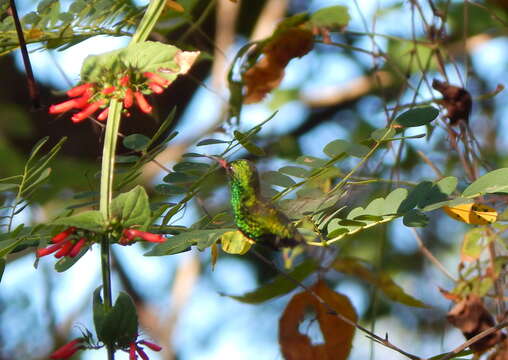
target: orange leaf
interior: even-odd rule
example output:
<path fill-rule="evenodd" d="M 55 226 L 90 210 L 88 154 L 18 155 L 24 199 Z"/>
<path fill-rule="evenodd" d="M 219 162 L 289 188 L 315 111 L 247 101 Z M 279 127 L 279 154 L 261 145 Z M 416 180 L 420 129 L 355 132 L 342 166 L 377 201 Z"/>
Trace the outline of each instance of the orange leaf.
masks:
<path fill-rule="evenodd" d="M 279 341 L 282 353 L 286 360 L 345 360 L 349 355 L 352 345 L 355 328 L 347 324 L 336 316 L 332 314 L 310 293 L 306 291 L 295 295 L 291 299 L 279 321 Z M 356 313 L 347 297 L 332 290 L 322 281 L 318 281 L 311 289 L 316 293 L 331 307 L 336 311 L 356 323 Z M 300 333 L 299 327 L 308 308 L 312 308 L 315 312 L 325 343 L 315 345 L 307 335 Z"/>
<path fill-rule="evenodd" d="M 276 35 L 270 39 L 263 49 L 264 57 L 242 75 L 247 91 L 244 99 L 244 103 L 249 104 L 261 101 L 265 96 L 268 93 L 278 86 L 282 80 L 284 75 L 284 70 L 289 61 L 296 57 L 301 57 L 308 53 L 313 47 L 313 36 L 312 31 L 298 28 L 291 28 Z"/>
<path fill-rule="evenodd" d="M 171 9 L 177 12 L 184 12 L 185 10 L 183 6 L 175 1 L 171 0 L 167 0 L 166 3 L 166 7 Z"/>

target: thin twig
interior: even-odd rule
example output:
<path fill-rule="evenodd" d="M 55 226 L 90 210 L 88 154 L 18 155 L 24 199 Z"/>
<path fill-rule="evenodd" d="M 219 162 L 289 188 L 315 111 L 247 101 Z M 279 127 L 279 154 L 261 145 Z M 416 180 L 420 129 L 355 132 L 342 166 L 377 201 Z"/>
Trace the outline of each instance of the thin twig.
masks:
<path fill-rule="evenodd" d="M 508 321 L 500 323 L 497 325 L 483 331 L 478 334 L 462 344 L 453 350 L 443 357 L 436 360 L 446 360 L 453 359 L 459 353 L 485 337 L 499 330 L 508 326 Z"/>
<path fill-rule="evenodd" d="M 453 276 L 444 266 L 432 253 L 424 244 L 422 240 L 417 231 L 413 228 L 411 228 L 411 229 L 418 244 L 419 248 L 423 255 L 427 257 L 427 259 L 433 263 L 441 272 L 453 281 L 455 282 L 457 281 Z"/>
<path fill-rule="evenodd" d="M 434 172 L 438 178 L 439 179 L 443 178 L 444 177 L 442 173 L 437 167 L 423 152 L 419 150 L 417 153 L 421 158 Z"/>
<path fill-rule="evenodd" d="M 384 338 L 381 337 L 341 314 L 334 309 L 317 293 L 286 272 L 280 269 L 270 260 L 254 249 L 251 249 L 254 255 L 288 279 L 311 294 L 321 305 L 325 307 L 329 314 L 337 317 L 349 325 L 354 327 L 363 332 L 371 339 L 376 342 L 401 354 L 412 360 L 425 360 L 420 357 L 409 353 L 405 351 L 393 344 L 388 339 L 387 333 Z"/>

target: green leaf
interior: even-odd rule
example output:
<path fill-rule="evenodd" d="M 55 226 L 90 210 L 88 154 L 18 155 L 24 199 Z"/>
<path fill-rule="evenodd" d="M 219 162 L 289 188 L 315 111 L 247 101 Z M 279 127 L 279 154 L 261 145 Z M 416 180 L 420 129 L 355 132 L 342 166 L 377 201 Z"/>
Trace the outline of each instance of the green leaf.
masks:
<path fill-rule="evenodd" d="M 264 150 L 260 148 L 248 139 L 246 135 L 239 131 L 235 130 L 234 132 L 234 136 L 237 141 L 250 153 L 257 156 L 264 156 L 265 154 Z"/>
<path fill-rule="evenodd" d="M 0 257 L 0 282 L 1 282 L 6 265 L 6 261 L 5 257 Z"/>
<path fill-rule="evenodd" d="M 371 138 L 376 141 L 380 142 L 382 138 L 384 142 L 385 141 L 390 140 L 396 133 L 395 129 L 391 128 L 382 128 L 376 130 L 371 133 Z"/>
<path fill-rule="evenodd" d="M 228 141 L 221 140 L 215 139 L 205 139 L 199 142 L 198 142 L 196 146 L 202 146 L 220 144 L 226 144 L 230 142 Z"/>
<path fill-rule="evenodd" d="M 405 112 L 398 116 L 395 120 L 396 123 L 404 127 L 416 127 L 428 124 L 436 118 L 439 114 L 439 110 L 435 108 L 430 106 L 420 107 L 409 110 Z"/>
<path fill-rule="evenodd" d="M 301 156 L 296 159 L 297 163 L 308 166 L 312 168 L 320 168 L 326 165 L 328 161 L 310 156 Z"/>
<path fill-rule="evenodd" d="M 271 281 L 261 286 L 255 290 L 241 295 L 234 295 L 220 294 L 229 297 L 244 303 L 257 304 L 270 300 L 288 293 L 298 286 L 294 281 L 288 279 L 288 277 L 283 275 L 278 275 Z M 294 268 L 288 275 L 292 278 L 298 281 L 302 281 L 316 270 L 316 266 L 312 261 L 307 260 Z"/>
<path fill-rule="evenodd" d="M 141 134 L 132 134 L 128 136 L 126 136 L 123 140 L 123 144 L 126 148 L 137 151 L 141 151 L 145 149 L 148 144 L 149 144 L 150 140 L 151 139 L 146 136 Z"/>
<path fill-rule="evenodd" d="M 25 238 L 23 237 L 19 237 L 13 236 L 13 238 L 3 241 L 0 242 L 0 258 L 4 257 L 12 251 L 21 243 L 22 243 Z M 7 235 L 11 235 L 12 237 L 12 234 L 5 234 Z"/>
<path fill-rule="evenodd" d="M 96 232 L 103 232 L 105 229 L 105 221 L 101 212 L 97 211 L 86 211 L 78 214 L 67 217 L 59 218 L 53 221 L 53 225 L 64 225 L 69 227 L 72 226 L 83 229 Z"/>
<path fill-rule="evenodd" d="M 310 174 L 310 172 L 306 169 L 300 167 L 292 166 L 283 166 L 285 167 L 281 167 L 278 171 L 285 174 L 296 177 L 301 178 L 307 178 Z"/>
<path fill-rule="evenodd" d="M 484 194 L 495 193 L 508 193 L 508 168 L 500 168 L 485 174 L 479 178 L 471 184 L 463 191 L 462 196 L 465 197 L 474 197 L 479 196 Z"/>
<path fill-rule="evenodd" d="M 17 188 L 19 186 L 18 184 L 8 183 L 0 183 L 0 192 L 1 192 Z"/>
<path fill-rule="evenodd" d="M 309 22 L 316 27 L 324 27 L 330 29 L 341 29 L 348 25 L 350 18 L 347 6 L 333 6 L 322 8 L 312 14 L 311 14 Z"/>
<path fill-rule="evenodd" d="M 138 185 L 127 193 L 121 194 L 111 201 L 111 206 L 112 216 L 118 219 L 124 228 L 136 226 L 144 230 L 151 218 L 151 214 L 148 197 L 144 188 Z"/>
<path fill-rule="evenodd" d="M 193 182 L 199 177 L 180 172 L 172 172 L 165 176 L 163 179 L 164 182 L 171 183 L 179 184 Z"/>
<path fill-rule="evenodd" d="M 461 257 L 462 261 L 473 261 L 479 258 L 483 250 L 488 244 L 488 238 L 486 235 L 484 227 L 477 227 L 479 228 L 474 228 L 468 231 L 464 236 L 461 249 Z"/>
<path fill-rule="evenodd" d="M 104 338 L 103 327 L 104 322 L 106 318 L 108 312 L 102 300 L 101 294 L 102 286 L 98 286 L 94 291 L 93 296 L 93 317 L 94 325 L 98 339 L 101 340 Z"/>
<path fill-rule="evenodd" d="M 161 194 L 170 196 L 175 195 L 183 194 L 187 192 L 187 189 L 183 187 L 179 186 L 163 184 L 157 184 L 155 188 L 156 191 Z"/>
<path fill-rule="evenodd" d="M 122 291 L 117 298 L 114 305 L 111 309 L 107 309 L 103 303 L 100 294 L 101 288 L 97 288 L 94 293 L 94 322 L 99 340 L 107 344 L 116 344 L 120 347 L 126 347 L 137 338 L 138 330 L 138 322 L 136 309 L 131 297 Z"/>
<path fill-rule="evenodd" d="M 349 257 L 345 257 L 341 258 L 337 258 L 332 264 L 332 268 L 342 273 L 356 277 L 374 286 L 383 292 L 386 296 L 392 300 L 409 306 L 418 307 L 428 307 L 424 303 L 407 294 L 401 287 L 394 282 L 388 274 L 379 271 L 379 270 L 371 268 L 368 263 L 361 259 Z"/>
<path fill-rule="evenodd" d="M 289 177 L 276 171 L 269 171 L 262 174 L 262 179 L 267 182 L 271 184 L 283 187 L 289 187 L 294 185 L 295 181 Z"/>
<path fill-rule="evenodd" d="M 412 209 L 405 214 L 403 218 L 403 223 L 405 226 L 412 227 L 423 227 L 427 225 L 429 221 L 427 216 L 419 210 L 415 209 Z"/>
<path fill-rule="evenodd" d="M 133 163 L 137 162 L 140 158 L 140 157 L 135 155 L 123 156 L 118 155 L 115 157 L 115 161 L 117 164 L 128 163 Z"/>
<path fill-rule="evenodd" d="M 332 158 L 342 154 L 346 154 L 348 149 L 351 145 L 348 141 L 340 139 L 336 139 L 338 140 L 334 140 L 329 143 L 323 148 L 323 152 L 327 155 Z"/>
<path fill-rule="evenodd" d="M 55 263 L 55 270 L 58 272 L 63 272 L 67 270 L 80 260 L 81 257 L 88 251 L 89 247 L 90 246 L 84 246 L 76 256 L 74 257 L 65 256 Z"/>
<path fill-rule="evenodd" d="M 176 172 L 180 172 L 193 174 L 197 174 L 199 175 L 207 171 L 210 167 L 210 165 L 205 163 L 189 162 L 181 162 L 173 166 L 173 170 Z"/>
<path fill-rule="evenodd" d="M 224 233 L 221 238 L 221 247 L 223 251 L 227 253 L 232 254 L 242 255 L 248 252 L 252 245 L 244 235 L 240 231 L 236 230 L 237 231 L 232 231 Z"/>
<path fill-rule="evenodd" d="M 458 180 L 456 177 L 450 176 L 442 179 L 437 182 L 436 184 L 441 192 L 447 195 L 451 195 L 456 188 L 457 184 L 458 184 Z"/>
<path fill-rule="evenodd" d="M 171 255 L 185 251 L 195 244 L 200 251 L 202 251 L 214 243 L 224 234 L 230 231 L 234 231 L 234 229 L 211 229 L 209 230 L 193 230 L 176 235 L 170 238 L 166 242 L 158 244 L 151 250 L 144 255 L 147 256 L 158 256 Z"/>

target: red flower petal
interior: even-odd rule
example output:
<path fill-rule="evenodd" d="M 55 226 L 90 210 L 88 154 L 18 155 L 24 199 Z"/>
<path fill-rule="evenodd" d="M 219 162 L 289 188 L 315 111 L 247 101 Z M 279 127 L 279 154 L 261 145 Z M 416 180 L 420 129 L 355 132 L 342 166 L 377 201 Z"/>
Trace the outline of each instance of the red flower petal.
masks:
<path fill-rule="evenodd" d="M 130 346 L 129 355 L 129 360 L 136 360 L 137 358 L 136 351 L 136 347 L 135 343 L 130 343 L 129 348 Z"/>
<path fill-rule="evenodd" d="M 159 94 L 163 93 L 164 92 L 164 88 L 156 83 L 154 82 L 150 82 L 148 85 L 149 87 L 154 93 Z"/>
<path fill-rule="evenodd" d="M 56 244 L 55 244 L 45 248 L 39 249 L 38 249 L 36 253 L 37 257 L 42 257 L 51 254 L 61 248 L 64 244 L 61 242 Z"/>
<path fill-rule="evenodd" d="M 129 75 L 126 75 L 121 78 L 120 77 L 119 84 L 122 86 L 127 87 L 129 84 Z"/>
<path fill-rule="evenodd" d="M 149 358 L 147 354 L 146 354 L 142 348 L 137 346 L 136 349 L 138 353 L 142 359 L 143 360 L 149 360 Z"/>
<path fill-rule="evenodd" d="M 149 72 L 144 72 L 143 75 L 150 80 L 163 87 L 167 87 L 170 83 L 170 81 L 163 77 L 155 73 Z"/>
<path fill-rule="evenodd" d="M 128 241 L 132 241 L 136 238 L 140 238 L 146 241 L 159 243 L 161 242 L 165 242 L 167 239 L 161 235 L 143 231 L 134 229 L 125 229 L 123 233 L 123 235 Z"/>
<path fill-rule="evenodd" d="M 145 340 L 143 340 L 139 341 L 139 343 L 144 345 L 151 349 L 152 350 L 157 352 L 163 350 L 161 349 L 163 348 L 156 344 Z"/>
<path fill-rule="evenodd" d="M 67 95 L 70 97 L 76 97 L 85 93 L 85 91 L 89 89 L 94 85 L 90 83 L 86 83 L 81 85 L 80 85 L 73 88 L 67 91 Z"/>
<path fill-rule="evenodd" d="M 73 258 L 76 257 L 85 244 L 87 239 L 86 238 L 82 238 L 75 244 L 74 244 L 70 252 L 69 251 L 69 256 Z"/>
<path fill-rule="evenodd" d="M 107 94 L 105 95 L 113 93 L 116 89 L 115 86 L 111 86 L 106 88 L 101 91 L 102 93 L 103 94 Z"/>
<path fill-rule="evenodd" d="M 141 111 L 148 114 L 151 113 L 152 109 L 152 107 L 147 101 L 143 94 L 140 92 L 136 92 L 135 91 L 134 96 Z"/>
<path fill-rule="evenodd" d="M 50 355 L 50 359 L 65 359 L 69 358 L 74 355 L 77 351 L 81 349 L 83 347 L 79 344 L 84 340 L 81 338 L 77 338 L 79 339 L 75 339 L 61 347 L 54 352 Z"/>
<path fill-rule="evenodd" d="M 128 88 L 127 88 L 125 92 L 125 95 L 123 103 L 124 104 L 124 108 L 130 108 L 133 104 L 133 93 L 132 89 Z"/>
<path fill-rule="evenodd" d="M 98 116 L 97 119 L 100 121 L 105 121 L 108 117 L 109 111 L 109 107 L 105 108 Z"/>
<path fill-rule="evenodd" d="M 91 104 L 82 111 L 74 115 L 71 119 L 74 123 L 78 123 L 84 120 L 91 115 L 100 108 L 100 106 L 104 104 L 106 100 L 102 99 L 100 100 L 95 102 Z"/>
<path fill-rule="evenodd" d="M 56 114 L 66 112 L 74 108 L 78 107 L 77 104 L 76 99 L 71 99 L 58 104 L 52 105 L 49 108 L 49 113 L 52 114 Z"/>
<path fill-rule="evenodd" d="M 70 239 L 65 242 L 59 244 L 63 244 L 60 250 L 55 254 L 55 258 L 60 258 L 64 256 L 67 256 L 71 250 L 73 246 L 73 243 Z"/>
<path fill-rule="evenodd" d="M 55 235 L 51 240 L 52 243 L 58 243 L 64 240 L 70 235 L 74 233 L 77 229 L 74 227 L 70 227 L 65 230 Z"/>

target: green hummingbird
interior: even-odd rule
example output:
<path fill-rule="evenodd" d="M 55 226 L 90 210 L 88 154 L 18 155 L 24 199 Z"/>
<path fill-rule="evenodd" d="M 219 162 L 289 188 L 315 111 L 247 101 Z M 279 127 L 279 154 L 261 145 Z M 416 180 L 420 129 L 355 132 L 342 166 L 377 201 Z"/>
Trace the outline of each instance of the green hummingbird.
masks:
<path fill-rule="evenodd" d="M 226 171 L 230 180 L 231 196 L 231 203 L 234 215 L 235 222 L 239 230 L 248 238 L 256 242 L 267 244 L 276 249 L 283 247 L 294 247 L 305 242 L 303 237 L 285 214 L 280 211 L 270 202 L 261 196 L 259 176 L 256 168 L 250 161 L 242 159 L 230 162 L 223 159 L 215 158 Z"/>

